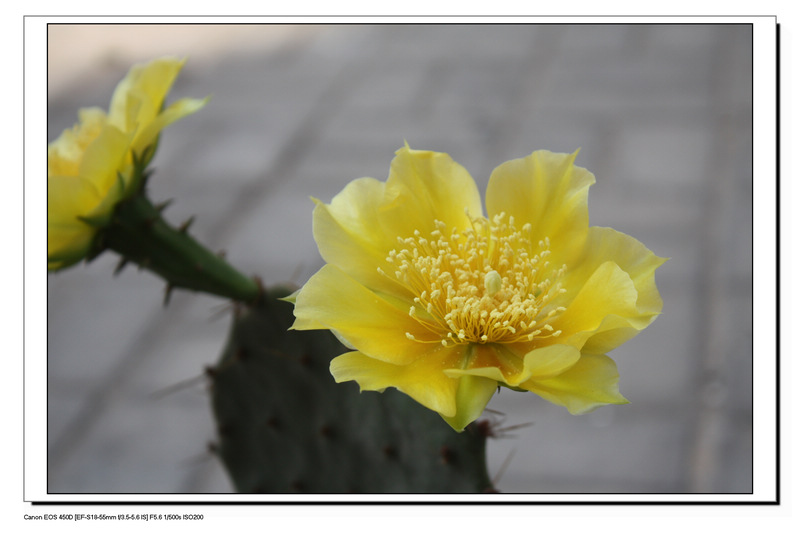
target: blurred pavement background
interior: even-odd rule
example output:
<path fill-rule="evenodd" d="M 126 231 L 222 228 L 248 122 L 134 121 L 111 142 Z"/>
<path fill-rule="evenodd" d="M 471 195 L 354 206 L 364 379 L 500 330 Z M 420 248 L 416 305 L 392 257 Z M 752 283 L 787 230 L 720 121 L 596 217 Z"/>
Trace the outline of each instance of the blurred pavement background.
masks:
<path fill-rule="evenodd" d="M 598 178 L 590 193 L 590 224 L 615 228 L 639 239 L 657 254 L 671 258 L 655 277 L 665 303 L 663 315 L 635 339 L 609 354 L 619 363 L 621 391 L 633 402 L 577 417 L 533 395 L 503 391 L 489 404 L 500 427 L 528 424 L 489 442 L 490 471 L 502 492 L 551 493 L 746 493 L 752 490 L 752 91 L 752 28 L 748 25 L 518 25 L 252 26 L 49 26 L 48 142 L 76 121 L 78 107 L 107 106 L 114 88 L 133 62 L 161 55 L 189 56 L 170 98 L 213 96 L 205 109 L 165 130 L 155 161 L 150 197 L 177 200 L 165 213 L 174 224 L 197 214 L 192 233 L 214 249 L 226 249 L 231 262 L 246 273 L 260 275 L 267 284 L 290 281 L 301 284 L 322 265 L 311 232 L 312 196 L 328 201 L 354 177 L 386 178 L 394 151 L 403 145 L 446 152 L 469 170 L 483 191 L 493 167 L 541 148 L 568 153 L 581 148 L 577 161 Z M 90 264 L 48 276 L 48 490 L 52 493 L 184 493 L 232 491 L 225 472 L 207 448 L 216 438 L 202 369 L 215 363 L 226 337 L 229 315 L 223 300 L 176 291 L 168 308 L 162 307 L 163 282 L 132 267 L 113 277 L 116 258 L 106 254 Z"/>

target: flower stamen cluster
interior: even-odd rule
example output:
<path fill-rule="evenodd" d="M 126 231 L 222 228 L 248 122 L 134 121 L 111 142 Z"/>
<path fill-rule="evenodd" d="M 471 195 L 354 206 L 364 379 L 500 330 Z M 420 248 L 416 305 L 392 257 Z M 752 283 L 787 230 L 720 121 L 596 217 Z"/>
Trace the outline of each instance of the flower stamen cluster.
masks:
<path fill-rule="evenodd" d="M 565 292 L 559 281 L 566 271 L 566 265 L 557 268 L 548 261 L 550 243 L 548 238 L 534 242 L 531 238 L 531 224 L 516 228 L 514 218 L 500 213 L 490 220 L 484 217 L 470 218 L 471 226 L 460 232 L 456 227 L 449 230 L 444 222 L 435 220 L 435 228 L 427 238 L 416 230 L 413 237 L 398 238 L 398 247 L 390 251 L 386 261 L 395 267 L 394 278 L 414 295 L 409 315 L 434 335 L 434 340 L 419 339 L 407 331 L 405 337 L 420 342 L 440 342 L 445 346 L 468 343 L 514 343 L 558 336 L 561 332 L 548 323 L 565 308 L 553 304 L 557 296 Z"/>

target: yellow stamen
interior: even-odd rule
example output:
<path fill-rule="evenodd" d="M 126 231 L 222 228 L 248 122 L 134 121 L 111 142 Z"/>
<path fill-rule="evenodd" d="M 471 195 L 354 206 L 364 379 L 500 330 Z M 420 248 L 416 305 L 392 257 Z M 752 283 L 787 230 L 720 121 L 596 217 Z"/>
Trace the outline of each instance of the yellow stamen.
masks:
<path fill-rule="evenodd" d="M 556 268 L 544 259 L 550 254 L 548 237 L 532 243 L 532 227 L 527 223 L 519 230 L 514 225 L 513 218 L 501 213 L 490 220 L 483 218 L 471 219 L 471 226 L 461 231 L 454 229 L 447 231 L 446 223 L 435 221 L 435 228 L 427 239 L 417 230 L 412 238 L 398 238 L 398 249 L 390 251 L 386 261 L 394 264 L 396 279 L 414 295 L 414 305 L 409 310 L 409 315 L 435 335 L 443 345 L 470 343 L 509 343 L 534 340 L 545 331 L 547 336 L 556 336 L 561 333 L 548 323 L 564 311 L 564 307 L 554 305 L 553 301 L 564 292 L 559 282 L 566 270 L 566 265 Z M 416 340 L 409 332 L 407 338 Z"/>

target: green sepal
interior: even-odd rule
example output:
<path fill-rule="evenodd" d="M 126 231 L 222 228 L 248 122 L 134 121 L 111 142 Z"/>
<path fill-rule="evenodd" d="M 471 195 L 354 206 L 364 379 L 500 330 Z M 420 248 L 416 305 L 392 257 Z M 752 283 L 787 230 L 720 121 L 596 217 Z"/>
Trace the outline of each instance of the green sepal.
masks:
<path fill-rule="evenodd" d="M 297 289 L 287 296 L 278 298 L 278 300 L 290 303 L 294 305 L 295 303 L 296 305 L 296 300 L 301 291 L 301 289 Z"/>
<path fill-rule="evenodd" d="M 132 151 L 133 165 L 134 170 L 127 192 L 128 197 L 135 194 L 143 194 L 149 179 L 152 173 L 147 167 L 155 154 L 160 137 L 159 134 L 154 144 L 148 145 L 139 155 Z"/>

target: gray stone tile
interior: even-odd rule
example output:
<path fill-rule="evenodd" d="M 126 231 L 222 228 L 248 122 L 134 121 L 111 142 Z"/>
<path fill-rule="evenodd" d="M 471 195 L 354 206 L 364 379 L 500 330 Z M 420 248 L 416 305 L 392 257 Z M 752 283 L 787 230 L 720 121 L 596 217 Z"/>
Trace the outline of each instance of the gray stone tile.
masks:
<path fill-rule="evenodd" d="M 241 225 L 236 228 L 235 235 L 230 242 L 230 261 L 246 272 L 258 272 L 266 285 L 305 281 L 322 263 L 312 236 L 311 219 L 314 204 L 305 196 L 279 190 L 265 199 L 260 209 Z"/>
<path fill-rule="evenodd" d="M 113 376 L 125 351 L 152 325 L 147 311 L 159 310 L 163 283 L 150 276 L 135 276 L 135 272 L 123 273 L 115 279 L 112 273 L 117 261 L 109 255 L 101 257 L 88 267 L 79 266 L 49 278 L 48 297 L 48 379 L 50 383 L 82 383 L 83 392 L 88 393 Z M 52 401 L 57 403 L 55 396 Z"/>
<path fill-rule="evenodd" d="M 707 171 L 714 139 L 713 132 L 713 125 L 706 119 L 671 121 L 668 116 L 661 116 L 654 120 L 636 120 L 629 123 L 622 123 L 619 129 L 615 157 L 624 171 L 624 179 L 629 182 L 642 182 L 655 189 L 678 187 L 692 187 L 699 189 L 703 187 L 703 181 L 709 179 Z"/>
<path fill-rule="evenodd" d="M 174 400 L 155 402 L 150 395 L 118 391 L 119 396 L 113 410 L 113 416 L 104 416 L 97 420 L 86 440 L 87 444 L 71 455 L 55 477 L 50 476 L 49 492 L 139 493 L 178 492 L 181 480 L 201 465 L 200 461 L 207 453 L 208 434 L 205 427 L 199 428 L 185 407 Z"/>
<path fill-rule="evenodd" d="M 504 492 L 548 493 L 557 492 L 680 492 L 685 490 L 683 479 L 685 474 L 688 437 L 686 433 L 687 412 L 667 407 L 658 408 L 631 405 L 603 407 L 588 415 L 572 416 L 564 408 L 530 398 L 514 398 L 513 408 L 494 401 L 489 406 L 507 412 L 507 425 L 533 423 L 528 427 L 510 431 L 489 442 L 490 475 L 495 476 L 502 473 L 497 487 Z M 510 461 L 504 473 L 500 469 L 512 452 Z M 500 395 L 512 396 L 506 390 Z M 524 415 L 519 410 L 525 403 Z"/>

